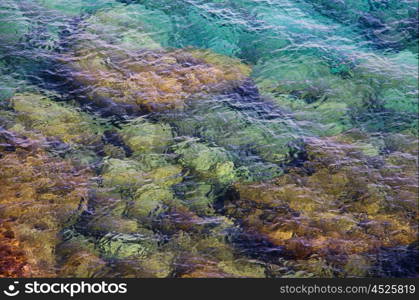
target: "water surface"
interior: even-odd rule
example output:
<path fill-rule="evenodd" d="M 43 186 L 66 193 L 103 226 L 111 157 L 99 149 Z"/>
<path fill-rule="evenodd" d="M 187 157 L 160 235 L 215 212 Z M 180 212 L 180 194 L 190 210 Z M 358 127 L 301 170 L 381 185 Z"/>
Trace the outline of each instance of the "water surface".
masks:
<path fill-rule="evenodd" d="M 418 57 L 417 2 L 412 0 L 363 1 L 283 0 L 77 0 L 0 0 L 0 277 L 414 277 L 417 253 L 418 145 Z"/>

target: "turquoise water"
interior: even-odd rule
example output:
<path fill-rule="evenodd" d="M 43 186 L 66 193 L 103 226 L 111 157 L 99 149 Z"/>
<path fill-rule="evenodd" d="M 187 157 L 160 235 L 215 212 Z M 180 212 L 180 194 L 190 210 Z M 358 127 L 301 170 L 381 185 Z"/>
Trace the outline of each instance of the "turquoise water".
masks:
<path fill-rule="evenodd" d="M 417 252 L 418 56 L 417 1 L 243 0 L 146 0 L 120 1 L 98 0 L 0 0 L 0 185 L 0 253 L 0 277 L 413 277 L 417 276 L 414 263 Z"/>

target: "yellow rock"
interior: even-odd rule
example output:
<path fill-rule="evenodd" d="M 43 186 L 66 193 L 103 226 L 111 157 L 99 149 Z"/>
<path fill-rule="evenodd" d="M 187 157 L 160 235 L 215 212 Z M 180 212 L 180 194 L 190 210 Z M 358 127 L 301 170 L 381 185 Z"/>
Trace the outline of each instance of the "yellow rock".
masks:
<path fill-rule="evenodd" d="M 136 111 L 154 111 L 183 108 L 186 101 L 192 98 L 197 99 L 208 93 L 220 92 L 233 88 L 249 76 L 251 68 L 238 60 L 202 50 L 177 50 L 173 51 L 157 50 L 146 50 L 134 52 L 109 47 L 96 45 L 96 43 L 86 44 L 81 43 L 75 48 L 73 53 L 69 53 L 63 56 L 64 68 L 75 81 L 89 87 L 88 98 L 95 103 L 101 103 L 105 99 L 110 99 L 113 103 L 130 105 Z"/>
<path fill-rule="evenodd" d="M 90 116 L 68 105 L 58 103 L 40 94 L 28 93 L 24 93 L 16 95 L 10 100 L 13 108 L 17 113 L 17 119 L 29 129 L 37 131 L 45 136 L 58 138 L 67 143 L 91 143 L 99 141 L 103 130 L 100 127 Z"/>
<path fill-rule="evenodd" d="M 90 175 L 88 170 L 81 170 L 73 166 L 71 161 L 51 157 L 33 142 L 14 135 L 16 150 L 12 152 L 3 152 L 0 147 L 0 218 L 2 224 L 8 223 L 11 235 L 16 241 L 16 245 L 23 254 L 28 265 L 29 274 L 21 274 L 26 276 L 43 277 L 55 276 L 55 248 L 58 241 L 58 234 L 64 227 L 72 224 L 86 207 Z"/>

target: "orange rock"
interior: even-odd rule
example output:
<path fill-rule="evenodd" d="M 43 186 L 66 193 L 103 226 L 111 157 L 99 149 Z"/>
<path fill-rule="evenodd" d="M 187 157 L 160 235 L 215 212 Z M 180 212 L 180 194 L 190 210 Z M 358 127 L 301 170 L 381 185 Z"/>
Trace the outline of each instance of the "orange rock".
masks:
<path fill-rule="evenodd" d="M 250 75 L 250 68 L 236 59 L 222 56 L 208 51 L 196 50 L 177 50 L 173 51 L 155 50 L 145 50 L 134 52 L 111 48 L 102 48 L 85 43 L 77 46 L 73 53 L 63 56 L 64 67 L 63 71 L 68 72 L 67 77 L 73 79 L 87 88 L 87 99 L 101 105 L 108 100 L 117 104 L 127 105 L 134 111 L 155 111 L 182 108 L 187 100 L 193 95 L 197 99 L 206 94 L 230 89 Z"/>
<path fill-rule="evenodd" d="M 19 241 L 15 239 L 13 231 L 5 227 L 4 223 L 0 225 L 0 277 L 10 278 L 27 277 L 30 275 L 31 271 L 24 252 L 21 248 Z"/>
<path fill-rule="evenodd" d="M 22 276 L 43 277 L 55 276 L 55 256 L 54 252 L 58 239 L 57 234 L 63 227 L 72 224 L 85 206 L 87 197 L 89 173 L 85 170 L 77 170 L 70 161 L 51 157 L 34 142 L 29 141 L 23 143 L 24 138 L 18 137 L 10 132 L 3 133 L 3 138 L 8 135 L 9 150 L 0 149 L 0 224 L 8 224 L 8 231 L 15 241 L 13 245 L 22 255 L 22 259 L 29 267 L 26 273 L 21 273 Z M 22 145 L 30 145 L 30 147 L 22 147 Z"/>
<path fill-rule="evenodd" d="M 258 183 L 237 183 L 225 206 L 226 213 L 240 220 L 244 227 L 251 232 L 257 232 L 275 245 L 283 247 L 289 254 L 297 259 L 308 259 L 312 254 L 330 259 L 352 255 L 377 252 L 380 247 L 394 247 L 400 245 L 410 245 L 417 240 L 417 203 L 418 195 L 417 170 L 408 167 L 412 162 L 411 157 L 403 162 L 399 159 L 396 167 L 389 159 L 379 162 L 364 154 L 354 145 L 345 143 L 332 138 L 325 139 L 308 139 L 305 146 L 307 159 L 302 166 L 289 168 L 286 174 L 268 182 Z"/>

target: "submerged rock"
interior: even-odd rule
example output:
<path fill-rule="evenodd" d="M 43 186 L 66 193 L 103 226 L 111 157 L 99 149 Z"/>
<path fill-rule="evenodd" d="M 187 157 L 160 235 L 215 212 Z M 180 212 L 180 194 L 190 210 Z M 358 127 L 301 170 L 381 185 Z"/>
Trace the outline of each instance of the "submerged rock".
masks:
<path fill-rule="evenodd" d="M 191 103 L 185 111 L 164 116 L 163 119 L 171 123 L 178 136 L 189 136 L 204 141 L 208 144 L 217 146 L 229 155 L 229 160 L 233 161 L 241 180 L 247 180 L 255 178 L 263 179 L 280 175 L 282 171 L 280 164 L 288 159 L 289 152 L 297 146 L 301 135 L 310 133 L 299 128 L 300 124 L 287 114 L 283 112 L 271 102 L 260 97 L 257 87 L 250 81 L 228 95 L 216 96 L 197 102 Z M 250 178 L 245 177 L 247 172 Z"/>
<path fill-rule="evenodd" d="M 111 158 L 104 161 L 104 164 L 102 172 L 102 178 L 104 187 L 111 189 L 114 191 L 119 192 L 134 190 L 146 183 L 146 179 L 145 172 L 141 170 L 141 165 L 137 162 L 133 160 L 125 159 L 124 160 Z"/>
<path fill-rule="evenodd" d="M 250 68 L 243 64 L 239 60 L 199 50 L 151 50 L 146 47 L 141 50 L 132 51 L 117 47 L 95 40 L 83 40 L 84 36 L 76 37 L 74 51 L 62 56 L 63 66 L 62 71 L 68 78 L 72 78 L 75 86 L 83 85 L 84 96 L 82 100 L 86 103 L 92 103 L 104 108 L 104 114 L 130 115 L 162 110 L 183 108 L 188 99 L 199 99 L 201 95 L 228 90 L 237 85 L 250 74 Z"/>
<path fill-rule="evenodd" d="M 94 243 L 95 239 L 92 237 L 88 238 L 70 228 L 65 228 L 60 234 L 61 242 L 57 245 L 55 254 L 56 254 L 58 264 L 57 268 L 59 277 L 65 277 L 88 278 L 101 277 L 105 276 L 107 269 L 107 262 L 100 258 L 99 252 Z"/>
<path fill-rule="evenodd" d="M 89 222 L 86 229 L 91 233 L 124 233 L 129 234 L 138 232 L 139 228 L 136 220 L 114 216 L 115 215 L 107 215 L 100 211 L 95 211 L 95 217 L 91 220 Z"/>
<path fill-rule="evenodd" d="M 152 184 L 148 184 L 137 190 L 133 200 L 128 209 L 128 216 L 143 219 L 152 215 L 156 215 L 162 211 L 164 205 L 169 205 L 174 199 L 174 195 L 169 189 L 160 187 L 160 186 Z"/>
<path fill-rule="evenodd" d="M 15 245 L 23 253 L 28 265 L 28 276 L 44 277 L 55 276 L 55 248 L 58 241 L 58 232 L 66 226 L 73 223 L 86 206 L 87 193 L 90 175 L 88 171 L 75 168 L 70 161 L 51 157 L 38 146 L 36 142 L 26 139 L 7 131 L 0 132 L 0 138 L 5 140 L 0 148 L 0 183 L 2 187 L 0 191 L 0 215 L 2 222 L 8 224 L 10 233 L 16 241 Z"/>
<path fill-rule="evenodd" d="M 417 98 L 418 93 L 417 82 L 416 62 L 413 53 L 405 52 L 400 53 L 381 57 L 366 53 L 362 56 L 344 59 L 338 64 L 343 68 L 339 72 L 335 71 L 332 63 L 322 58 L 301 54 L 296 57 L 279 57 L 261 62 L 255 66 L 253 75 L 262 94 L 272 97 L 279 106 L 292 112 L 295 119 L 301 123 L 306 130 L 320 136 L 332 136 L 361 125 L 371 131 L 392 132 L 409 131 L 413 133 L 417 131 L 417 115 L 418 111 Z"/>
<path fill-rule="evenodd" d="M 68 277 L 73 278 L 89 278 L 100 277 L 101 274 L 103 274 L 102 271 L 107 264 L 97 256 L 91 253 L 83 251 L 74 254 L 68 258 L 66 262 L 62 265 L 60 269 L 59 276 L 62 278 Z"/>
<path fill-rule="evenodd" d="M 179 165 L 173 165 L 169 164 L 167 165 L 152 169 L 147 175 L 150 180 L 155 184 L 161 187 L 166 187 L 168 188 L 179 183 L 183 181 L 182 172 L 183 168 Z"/>
<path fill-rule="evenodd" d="M 153 253 L 146 257 L 138 258 L 131 258 L 115 260 L 111 262 L 112 269 L 110 269 L 106 277 L 131 278 L 166 278 L 171 277 L 173 269 L 172 264 L 175 254 L 170 252 L 160 251 L 159 252 Z"/>
<path fill-rule="evenodd" d="M 400 245 L 408 245 L 416 240 L 417 232 L 417 169 L 407 169 L 364 155 L 361 149 L 354 145 L 342 143 L 331 138 L 323 140 L 311 139 L 306 141 L 305 149 L 307 157 L 302 166 L 290 167 L 285 175 L 269 182 L 251 183 L 237 183 L 225 202 L 224 208 L 227 214 L 236 218 L 250 232 L 263 236 L 275 246 L 282 247 L 287 255 L 295 259 L 308 259 L 315 256 L 323 257 L 326 261 L 342 267 L 346 264 L 346 275 L 362 276 L 361 271 L 353 270 L 351 259 L 363 260 L 368 258 L 357 258 L 351 255 L 367 255 L 381 251 L 379 247 L 394 247 Z M 409 162 L 405 166 L 413 164 Z"/>
<path fill-rule="evenodd" d="M 229 245 L 215 237 L 202 239 L 192 243 L 184 253 L 178 257 L 174 264 L 176 277 L 187 278 L 265 278 L 265 269 L 263 265 L 255 261 L 251 261 L 247 259 L 236 259 L 233 249 Z M 184 243 L 182 246 L 185 247 Z"/>
<path fill-rule="evenodd" d="M 140 264 L 153 277 L 160 278 L 166 278 L 170 276 L 173 270 L 173 266 L 172 266 L 175 255 L 176 254 L 172 252 L 168 252 L 160 251 L 153 254 L 146 259 L 140 262 Z"/>
<path fill-rule="evenodd" d="M 112 211 L 114 206 L 120 212 L 126 209 L 129 216 L 136 218 L 143 219 L 162 206 L 171 204 L 174 200 L 174 196 L 171 187 L 176 184 L 180 183 L 183 179 L 182 174 L 182 166 L 169 164 L 166 160 L 161 166 L 153 168 L 149 168 L 137 160 L 131 160 L 109 159 L 105 161 L 102 173 L 102 183 L 103 187 L 102 192 L 105 194 L 102 200 L 98 199 L 95 205 L 100 211 L 102 207 L 105 211 L 110 207 Z M 117 194 L 124 200 L 112 200 L 112 192 Z M 107 202 L 116 204 L 109 206 Z M 107 193 L 111 198 L 107 197 Z"/>
<path fill-rule="evenodd" d="M 231 160 L 227 151 L 220 147 L 211 147 L 193 140 L 189 140 L 174 145 L 175 153 L 179 155 L 179 160 L 181 164 L 190 168 L 203 178 L 212 179 L 224 184 L 230 183 L 236 180 L 236 172 L 234 164 Z"/>
<path fill-rule="evenodd" d="M 218 222 L 210 217 L 208 218 L 199 216 L 193 211 L 186 206 L 179 200 L 175 199 L 164 211 L 157 215 L 155 217 L 152 221 L 153 228 L 165 234 L 172 235 L 176 233 L 181 231 L 188 232 L 195 234 L 203 234 L 207 228 L 209 228 Z"/>
<path fill-rule="evenodd" d="M 188 266 L 188 270 L 185 270 L 183 274 L 179 277 L 184 278 L 233 278 L 233 275 L 226 272 L 218 267 L 216 262 L 208 260 L 204 258 L 200 257 L 190 257 L 185 261 L 181 263 Z"/>
<path fill-rule="evenodd" d="M 157 240 L 153 233 L 144 229 L 143 228 L 142 233 L 130 234 L 114 234 L 110 233 L 102 237 L 98 242 L 99 247 L 100 251 L 104 257 L 109 258 L 121 259 L 130 258 L 143 258 L 147 257 L 150 253 L 155 251 L 157 246 Z"/>
<path fill-rule="evenodd" d="M 233 224 L 224 218 L 220 217 L 216 220 L 213 220 L 213 226 L 207 230 L 209 234 L 199 235 L 181 230 L 170 236 L 170 240 L 160 249 L 166 253 L 172 253 L 176 254 L 171 261 L 172 272 L 171 276 L 185 278 L 217 278 L 250 277 L 257 278 L 264 277 L 264 267 L 263 263 L 245 258 L 238 258 L 233 247 L 226 242 L 223 231 Z"/>
<path fill-rule="evenodd" d="M 176 192 L 180 193 L 183 196 L 180 198 L 184 199 L 184 203 L 192 210 L 196 212 L 201 215 L 209 215 L 214 214 L 213 207 L 215 200 L 215 195 L 214 190 L 211 184 L 206 182 L 198 181 L 198 182 L 191 180 L 192 181 L 187 181 L 180 185 L 176 187 Z"/>
<path fill-rule="evenodd" d="M 121 137 L 125 143 L 132 151 L 134 155 L 148 154 L 153 153 L 160 153 L 164 152 L 173 139 L 172 132 L 170 125 L 162 123 L 153 124 L 147 121 L 143 118 L 137 118 L 125 125 L 123 127 L 120 132 Z"/>
<path fill-rule="evenodd" d="M 2 222 L 0 226 L 0 278 L 8 278 L 25 277 L 29 277 L 32 271 L 25 252 L 23 251 L 21 243 L 15 238 L 14 233 L 10 228 L 6 222 Z"/>
<path fill-rule="evenodd" d="M 17 94 L 10 99 L 11 106 L 17 114 L 16 119 L 23 124 L 28 131 L 36 131 L 47 137 L 54 137 L 59 139 L 66 143 L 70 143 L 91 144 L 100 142 L 100 137 L 103 132 L 97 121 L 87 114 L 68 105 L 58 103 L 40 94 L 32 93 L 26 93 L 22 94 Z"/>

